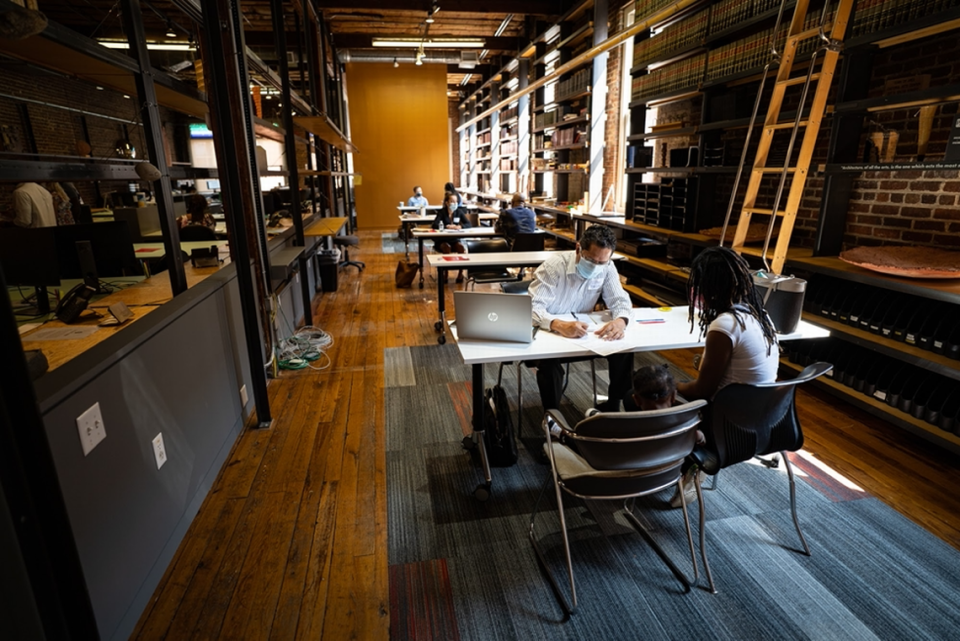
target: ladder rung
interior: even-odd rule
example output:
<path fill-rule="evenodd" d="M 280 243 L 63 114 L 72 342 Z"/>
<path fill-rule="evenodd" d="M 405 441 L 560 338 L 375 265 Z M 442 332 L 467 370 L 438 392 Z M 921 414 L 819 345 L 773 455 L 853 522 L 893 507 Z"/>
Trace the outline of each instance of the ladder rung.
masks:
<path fill-rule="evenodd" d="M 772 209 L 749 208 L 744 208 L 741 210 L 745 213 L 756 214 L 768 215 L 772 215 L 773 213 Z M 778 210 L 776 214 L 778 216 L 784 216 L 786 212 L 783 210 Z"/>
<path fill-rule="evenodd" d="M 752 171 L 762 173 L 784 173 L 785 170 L 787 173 L 794 173 L 797 169 L 794 167 L 784 168 L 782 167 L 754 167 Z"/>
<path fill-rule="evenodd" d="M 780 86 L 790 86 L 802 84 L 806 82 L 807 76 L 803 75 L 777 82 L 776 84 Z M 820 79 L 821 73 L 815 73 L 810 76 L 811 83 L 812 82 Z"/>
<path fill-rule="evenodd" d="M 819 35 L 820 31 L 819 26 L 814 27 L 801 31 L 791 36 L 788 36 L 788 40 L 795 37 L 798 41 L 808 39 Z M 832 27 L 830 23 L 824 24 L 824 32 L 828 34 Z"/>
<path fill-rule="evenodd" d="M 793 121 L 789 121 L 770 125 L 765 125 L 764 128 L 771 130 L 777 130 L 792 129 L 796 123 Z M 798 123 L 798 126 L 803 127 L 808 125 L 808 120 L 802 120 Z"/>

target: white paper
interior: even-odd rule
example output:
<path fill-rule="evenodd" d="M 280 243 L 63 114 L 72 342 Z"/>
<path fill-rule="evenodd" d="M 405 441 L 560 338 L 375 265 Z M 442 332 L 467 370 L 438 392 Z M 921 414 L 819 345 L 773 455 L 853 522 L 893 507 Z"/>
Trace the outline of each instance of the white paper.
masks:
<path fill-rule="evenodd" d="M 587 334 L 579 338 L 561 337 L 565 340 L 574 344 L 579 348 L 591 351 L 601 356 L 606 356 L 616 353 L 633 349 L 639 344 L 639 337 L 637 327 L 633 324 L 628 324 L 623 338 L 616 340 L 605 340 L 595 333 L 609 321 L 610 312 L 596 312 L 598 313 L 585 314 L 581 313 L 559 316 L 558 320 L 571 321 L 578 321 L 587 325 Z"/>
<path fill-rule="evenodd" d="M 23 338 L 23 342 L 34 341 L 65 340 L 83 339 L 88 337 L 99 330 L 97 326 L 78 326 L 76 327 L 50 328 L 42 329 L 30 335 Z"/>

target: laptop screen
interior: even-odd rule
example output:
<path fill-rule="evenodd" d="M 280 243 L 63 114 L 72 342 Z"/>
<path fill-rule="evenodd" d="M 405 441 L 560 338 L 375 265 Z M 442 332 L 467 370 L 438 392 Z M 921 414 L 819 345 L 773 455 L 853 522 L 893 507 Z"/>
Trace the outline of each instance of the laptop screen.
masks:
<path fill-rule="evenodd" d="M 457 291 L 454 294 L 458 340 L 472 340 L 529 343 L 533 340 L 532 299 L 527 294 L 509 294 L 493 292 L 481 292 Z"/>

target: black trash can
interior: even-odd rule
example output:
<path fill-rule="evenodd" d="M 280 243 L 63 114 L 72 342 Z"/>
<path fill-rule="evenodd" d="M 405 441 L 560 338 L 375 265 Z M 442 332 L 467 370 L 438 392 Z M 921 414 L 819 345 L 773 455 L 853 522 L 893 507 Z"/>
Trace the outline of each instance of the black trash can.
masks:
<path fill-rule="evenodd" d="M 338 285 L 338 275 L 340 252 L 338 248 L 321 250 L 317 252 L 316 257 L 319 271 L 321 288 L 323 292 L 333 292 L 337 291 Z"/>

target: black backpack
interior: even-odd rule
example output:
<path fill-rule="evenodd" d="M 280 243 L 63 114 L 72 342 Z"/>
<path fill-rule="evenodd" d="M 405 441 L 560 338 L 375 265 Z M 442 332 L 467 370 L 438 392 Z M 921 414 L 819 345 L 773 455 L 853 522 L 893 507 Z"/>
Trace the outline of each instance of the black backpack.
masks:
<path fill-rule="evenodd" d="M 493 467 L 509 467 L 515 465 L 518 459 L 518 451 L 515 433 L 510 410 L 505 391 L 500 384 L 502 377 L 502 364 L 497 385 L 490 389 L 485 390 L 484 400 L 485 404 L 484 421 L 484 442 L 489 463 Z"/>

